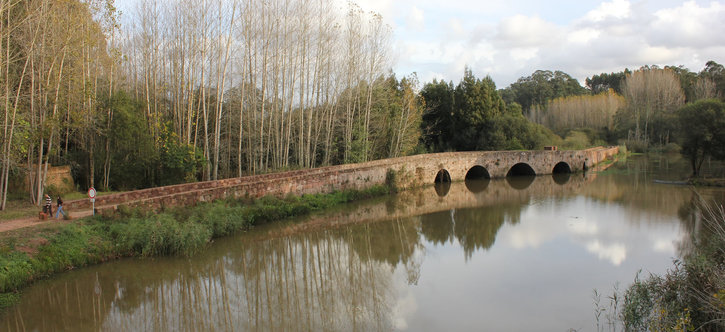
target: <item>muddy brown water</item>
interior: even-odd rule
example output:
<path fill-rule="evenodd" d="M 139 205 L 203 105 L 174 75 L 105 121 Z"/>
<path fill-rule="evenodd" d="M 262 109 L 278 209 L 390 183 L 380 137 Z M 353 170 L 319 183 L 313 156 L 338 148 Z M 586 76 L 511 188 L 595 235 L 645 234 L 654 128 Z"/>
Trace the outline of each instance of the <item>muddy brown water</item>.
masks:
<path fill-rule="evenodd" d="M 689 187 L 653 183 L 653 179 L 680 180 L 688 173 L 687 164 L 677 157 L 633 157 L 600 173 L 577 174 L 455 183 L 342 206 L 306 217 L 266 225 L 238 235 L 216 240 L 204 252 L 192 257 L 126 259 L 64 273 L 26 288 L 19 303 L 0 318 L 0 331 L 244 331 L 248 330 L 327 331 L 407 330 L 412 331 L 529 331 L 596 330 L 593 289 L 608 296 L 616 285 L 623 290 L 640 270 L 644 273 L 663 273 L 690 244 L 690 236 L 699 232 L 692 208 L 694 193 Z M 725 200 L 722 189 L 700 190 L 707 199 Z M 603 314 L 599 324 L 607 323 Z"/>

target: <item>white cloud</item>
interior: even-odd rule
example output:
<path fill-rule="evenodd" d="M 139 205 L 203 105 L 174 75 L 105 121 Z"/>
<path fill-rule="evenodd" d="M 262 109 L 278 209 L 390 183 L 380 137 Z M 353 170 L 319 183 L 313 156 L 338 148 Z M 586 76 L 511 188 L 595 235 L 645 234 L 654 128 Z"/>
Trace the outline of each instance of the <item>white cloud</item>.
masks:
<path fill-rule="evenodd" d="M 407 19 L 407 28 L 413 30 L 423 30 L 425 26 L 425 17 L 424 12 L 415 6 L 413 6 Z"/>
<path fill-rule="evenodd" d="M 654 241 L 653 248 L 655 252 L 660 252 L 674 254 L 676 251 L 676 247 L 675 240 L 673 239 L 658 239 Z"/>
<path fill-rule="evenodd" d="M 408 324 L 408 320 L 415 314 L 418 309 L 417 301 L 414 294 L 410 288 L 406 287 L 399 293 L 392 311 L 392 317 L 393 325 L 396 330 L 406 330 L 409 328 Z"/>
<path fill-rule="evenodd" d="M 509 53 L 511 56 L 511 58 L 517 61 L 525 61 L 530 60 L 536 57 L 539 50 L 539 48 L 535 47 L 525 47 L 523 48 L 515 48 L 510 50 Z"/>
<path fill-rule="evenodd" d="M 625 0 L 614 0 L 611 2 L 605 2 L 601 4 L 595 9 L 588 12 L 585 16 L 586 19 L 596 22 L 600 22 L 612 18 L 617 19 L 621 19 L 626 18 L 630 16 L 631 7 L 629 1 Z"/>
<path fill-rule="evenodd" d="M 578 30 L 571 32 L 567 35 L 567 42 L 574 44 L 586 44 L 593 40 L 597 39 L 601 33 L 599 30 L 592 28 L 583 28 L 585 29 Z"/>
<path fill-rule="evenodd" d="M 693 1 L 689 1 L 677 7 L 661 9 L 653 14 L 654 18 L 647 36 L 652 44 L 668 47 L 707 47 L 714 44 L 722 45 L 725 41 L 725 9 L 725 5 L 715 2 L 711 3 L 709 7 L 701 7 Z"/>
<path fill-rule="evenodd" d="M 618 266 L 626 259 L 627 251 L 625 245 L 618 243 L 607 245 L 602 244 L 599 240 L 595 240 L 587 244 L 586 250 L 590 252 L 598 255 L 599 259 L 606 259 L 610 261 L 613 265 Z"/>
<path fill-rule="evenodd" d="M 595 222 L 591 222 L 584 220 L 580 222 L 573 222 L 569 227 L 572 233 L 578 235 L 586 235 L 593 236 L 599 233 L 599 227 Z"/>
<path fill-rule="evenodd" d="M 521 15 L 517 15 L 507 18 L 501 21 L 498 28 L 498 32 L 495 38 L 498 44 L 506 46 L 519 47 L 525 47 L 540 46 L 550 44 L 556 40 L 559 33 L 559 29 L 555 24 L 546 21 L 538 17 L 529 17 Z"/>
<path fill-rule="evenodd" d="M 511 0 L 504 2 L 484 2 L 469 0 L 448 0 L 444 3 L 432 0 L 355 0 L 364 10 L 380 12 L 395 31 L 396 46 L 401 56 L 394 69 L 400 77 L 417 71 L 422 82 L 429 82 L 434 77 L 456 83 L 462 76 L 464 67 L 468 64 L 476 75 L 490 74 L 500 88 L 506 87 L 520 77 L 529 75 L 538 69 L 562 70 L 576 78 L 583 84 L 585 78 L 599 73 L 634 69 L 644 65 L 683 65 L 693 71 L 699 71 L 709 59 L 725 64 L 725 33 L 719 33 L 725 30 L 725 0 L 708 2 L 667 0 L 650 1 L 640 0 L 624 0 L 592 1 L 559 3 L 555 1 L 545 3 L 528 0 Z"/>

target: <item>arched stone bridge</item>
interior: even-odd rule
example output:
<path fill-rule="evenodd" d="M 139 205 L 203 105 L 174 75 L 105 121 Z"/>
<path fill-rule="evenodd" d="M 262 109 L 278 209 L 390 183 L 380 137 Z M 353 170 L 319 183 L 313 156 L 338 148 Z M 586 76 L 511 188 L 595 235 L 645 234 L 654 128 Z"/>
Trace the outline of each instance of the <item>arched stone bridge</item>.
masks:
<path fill-rule="evenodd" d="M 536 175 L 578 172 L 592 167 L 607 158 L 618 153 L 618 147 L 612 148 L 597 148 L 585 150 L 567 151 L 493 151 L 445 153 L 422 155 L 416 160 L 409 163 L 415 167 L 414 182 L 424 184 L 435 178 L 435 182 L 460 181 L 470 178 L 500 178 L 508 176 L 525 175 Z"/>
<path fill-rule="evenodd" d="M 268 195 L 278 196 L 323 193 L 348 189 L 364 189 L 377 185 L 384 184 L 394 176 L 396 185 L 400 188 L 418 187 L 440 181 L 462 181 L 468 177 L 500 178 L 509 175 L 537 175 L 564 172 L 578 172 L 592 167 L 618 153 L 618 147 L 600 147 L 584 150 L 562 151 L 486 151 L 435 153 L 372 161 L 365 163 L 341 165 L 285 172 L 159 187 L 96 197 L 96 208 L 100 210 L 115 209 L 120 205 L 152 209 L 195 204 L 199 202 L 228 198 L 256 198 Z M 86 199 L 67 202 L 65 206 L 71 210 L 90 209 L 90 202 Z"/>

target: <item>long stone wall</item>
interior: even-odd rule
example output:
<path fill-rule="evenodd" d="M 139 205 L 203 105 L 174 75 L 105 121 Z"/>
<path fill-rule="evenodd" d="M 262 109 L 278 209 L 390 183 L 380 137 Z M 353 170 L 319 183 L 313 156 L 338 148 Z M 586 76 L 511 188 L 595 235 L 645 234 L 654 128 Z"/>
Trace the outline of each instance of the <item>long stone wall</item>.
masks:
<path fill-rule="evenodd" d="M 482 166 L 492 178 L 503 178 L 515 164 L 524 163 L 530 166 L 536 174 L 551 174 L 558 163 L 565 163 L 573 173 L 589 168 L 618 153 L 618 147 L 601 148 L 567 151 L 499 151 L 454 152 L 419 155 L 373 161 L 365 163 L 340 165 L 311 169 L 184 184 L 146 189 L 98 197 L 96 201 L 96 209 L 115 209 L 119 205 L 149 209 L 188 205 L 232 197 L 237 198 L 256 198 L 268 195 L 280 196 L 325 193 L 348 189 L 364 189 L 385 183 L 389 172 L 394 171 L 396 183 L 400 188 L 416 187 L 433 183 L 440 170 L 447 170 L 453 182 L 464 180 L 467 172 L 474 166 Z M 90 209 L 91 205 L 88 199 L 65 202 L 68 210 Z"/>

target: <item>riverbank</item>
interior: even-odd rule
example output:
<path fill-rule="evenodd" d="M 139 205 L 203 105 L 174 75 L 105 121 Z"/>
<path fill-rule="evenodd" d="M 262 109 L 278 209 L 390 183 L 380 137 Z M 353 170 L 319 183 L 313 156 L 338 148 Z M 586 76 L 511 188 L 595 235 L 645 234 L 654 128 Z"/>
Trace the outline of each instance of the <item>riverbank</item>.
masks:
<path fill-rule="evenodd" d="M 17 302 L 22 289 L 37 280 L 45 278 L 57 273 L 122 257 L 144 257 L 170 255 L 191 255 L 202 249 L 214 239 L 247 229 L 268 222 L 306 214 L 340 204 L 390 194 L 395 188 L 391 186 L 375 186 L 364 190 L 348 190 L 325 194 L 304 195 L 299 197 L 292 196 L 285 198 L 265 197 L 255 200 L 221 200 L 189 207 L 178 207 L 155 213 L 121 207 L 115 215 L 80 219 L 67 223 L 54 223 L 35 228 L 26 228 L 5 233 L 0 236 L 0 290 L 0 311 Z"/>
<path fill-rule="evenodd" d="M 697 179 L 691 179 L 687 181 L 690 185 L 702 187 L 725 187 L 725 178 L 705 179 L 699 178 L 695 178 Z"/>

